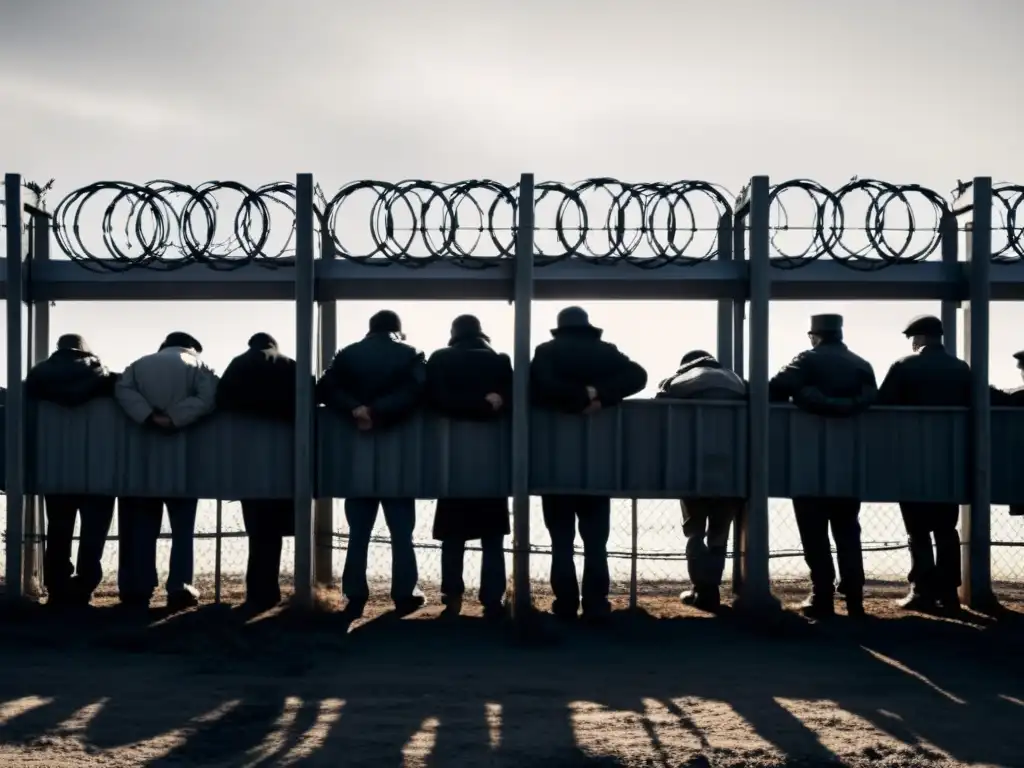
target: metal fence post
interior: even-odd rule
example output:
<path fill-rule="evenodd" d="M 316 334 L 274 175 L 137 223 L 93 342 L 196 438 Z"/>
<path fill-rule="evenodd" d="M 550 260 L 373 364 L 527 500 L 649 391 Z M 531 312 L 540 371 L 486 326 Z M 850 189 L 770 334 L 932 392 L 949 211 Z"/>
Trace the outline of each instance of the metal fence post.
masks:
<path fill-rule="evenodd" d="M 316 498 L 314 508 L 315 566 L 314 565 L 316 584 L 327 586 L 333 582 L 334 518 L 333 511 L 334 500 L 329 498 Z M 337 301 L 332 300 L 318 302 L 318 332 L 319 340 L 317 374 L 321 375 L 331 363 L 337 349 Z M 320 223 L 321 259 L 335 258 L 335 252 L 327 228 L 326 216 Z"/>
<path fill-rule="evenodd" d="M 222 548 L 223 530 L 222 523 L 223 503 L 221 499 L 216 499 L 215 540 L 215 571 L 214 575 L 215 583 L 215 595 L 214 602 L 219 605 L 222 601 Z"/>
<path fill-rule="evenodd" d="M 744 296 L 733 302 L 733 320 L 732 324 L 733 342 L 733 370 L 741 377 L 745 377 L 745 336 L 746 290 Z M 742 535 L 745 512 L 733 522 L 733 548 L 732 593 L 739 594 L 743 579 L 743 571 L 742 560 L 739 554 L 742 548 Z M 733 243 L 732 260 L 740 262 L 745 261 L 746 245 L 746 227 L 744 218 L 734 216 L 732 230 Z"/>
<path fill-rule="evenodd" d="M 514 293 L 514 369 L 511 446 L 511 478 L 513 501 L 513 617 L 517 620 L 525 619 L 532 610 L 530 575 L 530 424 L 529 369 L 531 357 L 531 318 L 533 291 L 535 195 L 533 174 L 523 174 L 520 179 L 515 238 Z"/>
<path fill-rule="evenodd" d="M 733 336 L 734 308 L 735 301 L 731 299 L 718 299 L 717 304 L 717 359 L 726 368 L 734 369 L 734 340 Z M 733 260 L 732 223 L 732 214 L 724 214 L 720 220 L 718 230 L 718 261 L 729 262 Z"/>
<path fill-rule="evenodd" d="M 991 583 L 991 416 L 989 386 L 989 329 L 992 208 L 992 180 L 986 176 L 973 179 L 973 209 L 966 251 L 969 268 L 969 301 L 964 310 L 964 354 L 972 370 L 970 489 L 970 504 L 961 507 L 961 527 L 965 542 L 961 549 L 963 581 L 961 592 L 962 601 L 972 609 L 991 610 L 998 605 Z"/>
<path fill-rule="evenodd" d="M 6 239 L 7 377 L 8 381 L 5 407 L 6 489 L 6 595 L 13 600 L 23 597 L 23 547 L 25 506 L 23 392 L 23 343 L 22 304 L 24 291 L 23 276 L 22 179 L 19 174 L 5 174 L 4 185 Z"/>
<path fill-rule="evenodd" d="M 631 501 L 631 566 L 629 596 L 629 609 L 634 611 L 637 607 L 638 599 L 638 579 L 637 575 L 638 555 L 638 500 L 634 497 Z"/>
<path fill-rule="evenodd" d="M 771 200 L 768 176 L 752 177 L 749 190 L 749 250 L 750 316 L 748 463 L 748 501 L 742 538 L 742 585 L 736 600 L 736 608 L 758 613 L 779 609 L 779 603 L 771 594 L 769 572 L 769 529 L 768 484 L 770 442 L 769 437 L 768 361 L 771 280 L 769 214 Z"/>
<path fill-rule="evenodd" d="M 940 221 L 940 235 L 941 259 L 944 264 L 957 267 L 959 259 L 959 250 L 958 246 L 959 230 L 956 216 L 951 213 L 946 213 Z M 941 317 L 943 328 L 944 347 L 951 354 L 956 355 L 958 351 L 958 311 L 960 304 L 959 300 L 953 299 L 946 299 L 941 302 Z"/>
<path fill-rule="evenodd" d="M 294 473 L 295 555 L 294 574 L 295 599 L 302 607 L 312 607 L 314 594 L 312 503 L 314 494 L 313 481 L 314 432 L 313 428 L 314 402 L 311 378 L 313 371 L 314 281 L 314 187 L 312 173 L 297 174 L 296 187 L 296 246 L 295 271 L 296 351 L 296 399 Z"/>

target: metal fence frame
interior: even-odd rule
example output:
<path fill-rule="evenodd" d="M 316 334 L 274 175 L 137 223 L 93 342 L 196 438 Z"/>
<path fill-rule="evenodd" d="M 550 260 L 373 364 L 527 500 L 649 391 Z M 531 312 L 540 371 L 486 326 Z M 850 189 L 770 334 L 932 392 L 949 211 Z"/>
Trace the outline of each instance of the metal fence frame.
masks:
<path fill-rule="evenodd" d="M 497 261 L 494 270 L 466 270 L 442 261 L 419 270 L 414 280 L 400 270 L 369 270 L 344 259 L 315 258 L 316 219 L 313 174 L 303 173 L 296 176 L 296 254 L 293 268 L 273 270 L 245 269 L 217 272 L 194 263 L 173 271 L 133 270 L 102 274 L 48 258 L 50 224 L 46 213 L 22 201 L 22 176 L 5 175 L 6 249 L 2 285 L 7 304 L 8 382 L 6 417 L 8 540 L 7 594 L 20 597 L 25 587 L 22 543 L 38 521 L 38 505 L 25 495 L 25 431 L 22 383 L 26 369 L 49 350 L 48 301 L 59 300 L 187 299 L 192 300 L 294 300 L 296 309 L 297 413 L 295 428 L 295 593 L 301 603 L 311 605 L 318 568 L 314 537 L 324 532 L 325 507 L 313 514 L 312 343 L 318 304 L 321 328 L 336 319 L 335 300 L 349 298 L 436 299 L 512 299 L 515 307 L 512 480 L 514 609 L 519 614 L 530 608 L 528 482 L 529 425 L 527 404 L 532 299 L 717 299 L 719 352 L 722 363 L 743 370 L 750 383 L 748 467 L 749 511 L 737 529 L 737 607 L 757 612 L 777 609 L 768 574 L 768 319 L 771 299 L 936 299 L 942 301 L 948 342 L 955 347 L 957 303 L 962 301 L 965 326 L 963 353 L 972 368 L 971 503 L 962 507 L 964 601 L 973 608 L 993 608 L 990 561 L 990 409 L 988 395 L 989 301 L 1024 298 L 1024 269 L 1019 262 L 991 269 L 992 181 L 987 176 L 973 179 L 971 204 L 955 211 L 944 222 L 942 261 L 875 271 L 851 271 L 830 260 L 811 261 L 798 270 L 772 269 L 769 215 L 773 192 L 767 176 L 753 176 L 733 214 L 722 218 L 718 259 L 684 269 L 640 270 L 618 265 L 612 280 L 607 269 L 577 258 L 535 268 L 535 187 L 533 174 L 522 174 L 518 188 L 515 259 Z M 32 244 L 28 260 L 18 225 L 26 211 L 31 219 Z M 321 334 L 320 365 L 333 353 L 332 332 Z M 966 263 L 958 262 L 959 216 L 966 236 Z M 743 350 L 743 320 L 749 319 L 749 349 Z M 22 323 L 22 304 L 29 305 L 28 322 Z"/>

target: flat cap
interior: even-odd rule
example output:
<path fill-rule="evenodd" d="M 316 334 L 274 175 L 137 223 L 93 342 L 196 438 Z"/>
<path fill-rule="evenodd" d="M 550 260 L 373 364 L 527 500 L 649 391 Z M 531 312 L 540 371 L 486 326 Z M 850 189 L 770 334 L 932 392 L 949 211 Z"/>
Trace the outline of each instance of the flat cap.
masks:
<path fill-rule="evenodd" d="M 399 315 L 393 311 L 385 309 L 377 312 L 370 318 L 369 325 L 369 331 L 372 333 L 402 333 L 402 325 Z"/>
<path fill-rule="evenodd" d="M 688 352 L 681 358 L 680 365 L 685 365 L 696 360 L 706 358 L 713 358 L 713 355 L 709 352 L 697 349 Z"/>
<path fill-rule="evenodd" d="M 78 334 L 64 334 L 59 337 L 57 341 L 57 349 L 64 350 L 75 350 L 91 354 L 91 350 L 84 338 Z"/>
<path fill-rule="evenodd" d="M 836 314 L 821 314 L 811 316 L 810 321 L 810 333 L 833 333 L 841 331 L 843 327 L 843 319 L 842 315 Z"/>
<path fill-rule="evenodd" d="M 169 333 L 159 348 L 163 349 L 170 347 L 179 347 L 192 349 L 197 353 L 202 353 L 203 348 L 200 342 L 193 336 L 185 332 L 177 331 Z"/>
<path fill-rule="evenodd" d="M 1017 362 L 1019 367 L 1024 367 L 1024 350 L 1016 352 L 1013 356 Z"/>
<path fill-rule="evenodd" d="M 249 348 L 256 350 L 276 349 L 278 346 L 277 341 L 269 334 L 265 332 L 259 332 L 250 337 L 247 343 Z"/>
<path fill-rule="evenodd" d="M 903 331 L 904 335 L 908 337 L 917 336 L 943 336 L 943 326 L 941 321 L 938 317 L 931 315 L 921 315 L 912 319 Z"/>

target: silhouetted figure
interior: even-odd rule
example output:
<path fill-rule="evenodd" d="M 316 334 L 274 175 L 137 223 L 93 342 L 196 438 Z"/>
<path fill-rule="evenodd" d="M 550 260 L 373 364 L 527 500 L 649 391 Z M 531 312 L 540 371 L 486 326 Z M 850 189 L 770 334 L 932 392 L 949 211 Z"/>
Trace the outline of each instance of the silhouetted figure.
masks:
<path fill-rule="evenodd" d="M 112 521 L 115 501 L 114 497 L 79 494 L 50 494 L 44 498 L 47 527 L 43 569 L 49 604 L 54 606 L 87 605 L 102 579 L 102 557 Z M 51 402 L 66 408 L 79 407 L 96 398 L 113 396 L 116 377 L 101 362 L 80 335 L 66 334 L 58 338 L 56 350 L 45 360 L 38 363 L 28 372 L 25 382 L 25 396 L 31 400 Z M 70 562 L 76 516 L 81 514 L 80 538 L 77 556 L 77 568 Z"/>
<path fill-rule="evenodd" d="M 128 417 L 137 423 L 151 427 L 155 432 L 170 434 L 193 424 L 214 410 L 217 385 L 217 376 L 201 359 L 202 346 L 194 337 L 181 331 L 168 334 L 157 352 L 139 358 L 124 371 L 115 388 L 115 396 Z M 120 499 L 118 517 L 121 541 L 119 575 L 119 590 L 122 603 L 132 606 L 147 606 L 157 585 L 156 548 L 160 532 L 164 506 L 167 507 L 172 539 L 169 574 L 166 585 L 169 609 L 181 610 L 198 604 L 199 594 L 192 584 L 194 569 L 194 532 L 198 499 L 128 497 Z"/>
<path fill-rule="evenodd" d="M 908 576 L 912 592 L 899 604 L 907 610 L 933 611 L 937 606 L 953 611 L 960 609 L 958 589 L 961 583 L 960 542 L 958 533 L 959 507 L 956 503 L 928 503 L 900 501 L 900 507 L 908 536 L 911 559 L 911 570 Z M 971 399 L 971 371 L 967 363 L 948 353 L 943 346 L 943 325 L 939 318 L 928 315 L 914 318 L 902 332 L 910 339 L 914 353 L 893 362 L 879 389 L 878 404 L 896 406 L 948 406 L 969 407 Z M 932 536 L 936 547 L 933 554 Z"/>
<path fill-rule="evenodd" d="M 1014 407 L 1019 407 L 1024 406 L 1024 386 L 1004 390 L 993 387 L 990 389 L 992 397 L 991 402 L 993 406 Z M 1024 351 L 1020 351 L 1013 355 L 1023 380 L 1024 378 Z"/>
<path fill-rule="evenodd" d="M 589 415 L 614 405 L 645 388 L 647 380 L 646 371 L 611 344 L 602 340 L 602 330 L 591 325 L 587 313 L 580 307 L 569 307 L 559 312 L 556 328 L 551 331 L 553 339 L 537 346 L 531 366 L 531 399 L 536 406 L 575 414 Z M 577 518 L 584 547 L 584 570 L 582 588 L 582 609 L 585 617 L 601 621 L 610 614 L 607 545 L 610 532 L 610 498 L 581 495 L 547 495 L 542 497 L 544 521 L 550 535 L 552 548 L 551 583 L 555 598 L 552 612 L 563 618 L 576 618 L 581 603 L 574 558 L 574 550 Z"/>
<path fill-rule="evenodd" d="M 877 398 L 876 380 L 871 364 L 848 349 L 842 340 L 843 317 L 835 314 L 812 315 L 809 336 L 812 347 L 798 355 L 769 381 L 769 398 L 775 402 L 791 401 L 803 410 L 826 417 L 852 417 L 867 409 Z M 806 561 L 812 581 L 812 594 L 801 607 L 808 616 L 827 616 L 834 613 L 835 570 L 829 539 L 829 527 L 835 540 L 840 576 L 838 590 L 846 599 L 848 613 L 852 616 L 863 615 L 864 574 L 859 519 L 860 500 L 847 498 L 793 498 L 792 502 Z"/>
<path fill-rule="evenodd" d="M 427 391 L 430 404 L 442 414 L 453 419 L 494 420 L 502 418 L 511 404 L 513 371 L 509 355 L 495 352 L 475 315 L 462 315 L 454 319 L 448 346 L 432 353 L 427 363 Z M 442 498 L 437 501 L 433 530 L 434 538 L 441 541 L 441 588 L 446 614 L 459 615 L 465 588 L 463 577 L 466 541 L 480 540 L 482 553 L 479 597 L 486 618 L 503 615 L 503 602 L 507 581 L 503 543 L 510 531 L 508 497 L 495 498 Z"/>
<path fill-rule="evenodd" d="M 406 342 L 398 315 L 389 310 L 381 310 L 371 317 L 366 338 L 342 348 L 317 385 L 317 401 L 338 411 L 351 420 L 359 431 L 380 430 L 399 424 L 412 416 L 421 403 L 426 377 L 424 355 Z M 390 532 L 392 551 L 392 598 L 398 612 L 407 613 L 417 610 L 426 601 L 417 586 L 418 572 L 413 541 L 415 522 L 415 499 L 345 499 L 345 512 L 349 527 L 349 540 L 342 580 L 342 589 L 348 600 L 347 611 L 354 617 L 361 615 L 369 595 L 366 571 L 370 540 L 379 507 L 383 507 L 385 520 Z"/>
<path fill-rule="evenodd" d="M 727 557 L 727 547 L 732 523 L 742 512 L 746 502 L 743 498 L 696 497 L 680 499 L 683 521 L 683 531 L 686 538 L 687 567 L 692 588 L 681 595 L 682 603 L 713 612 L 720 607 L 720 590 Z M 660 383 L 656 399 L 743 400 L 747 397 L 747 383 L 734 372 L 725 368 L 709 353 L 702 350 L 694 350 L 684 355 L 676 373 Z"/>
<path fill-rule="evenodd" d="M 260 332 L 248 339 L 248 349 L 231 361 L 220 378 L 217 389 L 216 402 L 218 410 L 290 423 L 295 419 L 296 374 L 295 361 L 280 352 L 276 341 L 270 334 Z M 271 608 L 281 601 L 280 574 L 283 538 L 294 535 L 294 507 L 291 499 L 250 499 L 241 499 L 242 516 L 249 541 L 246 575 L 246 603 L 249 608 L 261 611 Z"/>

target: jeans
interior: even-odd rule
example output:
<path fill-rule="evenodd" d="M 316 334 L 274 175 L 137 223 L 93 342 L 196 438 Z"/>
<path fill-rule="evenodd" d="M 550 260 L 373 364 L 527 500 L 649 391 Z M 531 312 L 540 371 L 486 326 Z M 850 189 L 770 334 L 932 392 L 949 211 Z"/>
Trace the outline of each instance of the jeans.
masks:
<path fill-rule="evenodd" d="M 552 552 L 551 569 L 551 585 L 555 597 L 553 612 L 559 615 L 575 616 L 581 602 L 574 557 L 577 518 L 584 549 L 584 567 L 582 589 L 582 606 L 585 614 L 598 615 L 607 614 L 610 610 L 609 594 L 610 580 L 607 553 L 607 545 L 610 533 L 610 499 L 601 497 L 570 495 L 550 495 L 542 497 L 543 518 L 551 539 Z"/>
<path fill-rule="evenodd" d="M 481 565 L 479 601 L 486 608 L 500 608 L 507 585 L 506 565 L 503 548 L 504 536 L 494 536 L 481 539 Z M 459 539 L 443 541 L 441 549 L 441 589 L 444 599 L 461 599 L 465 591 L 465 586 L 463 577 L 466 542 Z"/>
<path fill-rule="evenodd" d="M 350 602 L 363 603 L 368 599 L 367 566 L 369 545 L 379 506 L 383 507 L 385 521 L 390 533 L 392 553 L 392 575 L 391 598 L 397 603 L 415 597 L 418 579 L 418 571 L 413 541 L 415 522 L 415 499 L 345 499 L 345 513 L 349 528 L 348 549 L 342 574 L 342 590 Z"/>
<path fill-rule="evenodd" d="M 194 574 L 194 534 L 198 499 L 164 499 L 127 497 L 119 500 L 118 518 L 121 543 L 120 570 L 118 584 L 122 599 L 150 599 L 158 584 L 156 549 L 161 527 L 164 506 L 166 505 L 171 529 L 172 540 L 169 571 L 166 587 L 168 595 L 181 591 L 191 586 Z"/>
<path fill-rule="evenodd" d="M 903 502 L 900 507 L 908 536 L 912 565 L 908 580 L 922 596 L 934 599 L 943 598 L 955 592 L 961 583 L 960 540 L 957 528 L 959 517 L 959 507 L 953 504 L 916 503 Z M 934 535 L 934 554 L 931 546 Z"/>
<path fill-rule="evenodd" d="M 241 501 L 243 520 L 249 541 L 249 546 L 246 573 L 246 600 L 259 602 L 263 601 L 276 602 L 281 599 L 280 582 L 280 570 L 284 535 L 294 532 L 292 500 L 250 500 Z"/>
<path fill-rule="evenodd" d="M 715 592 L 721 586 L 726 561 L 727 549 L 732 523 L 745 504 L 744 500 L 723 498 L 696 498 L 680 500 L 683 522 L 683 532 L 686 540 L 687 569 L 691 583 L 698 594 L 705 592 Z"/>
<path fill-rule="evenodd" d="M 840 575 L 839 592 L 849 600 L 862 598 L 865 579 L 861 543 L 861 530 L 858 518 L 860 507 L 860 501 L 849 499 L 808 498 L 797 499 L 793 498 L 793 505 L 805 559 L 809 568 L 814 596 L 823 599 L 830 599 L 834 593 L 836 572 L 832 557 L 829 535 L 830 526 L 835 542 Z"/>
<path fill-rule="evenodd" d="M 111 497 L 80 495 L 51 495 L 44 498 L 47 523 L 46 540 L 44 555 L 44 583 L 51 599 L 60 600 L 73 592 L 78 596 L 88 598 L 101 582 L 103 574 L 101 560 L 112 521 L 115 499 Z M 77 570 L 70 560 L 76 516 L 81 513 L 80 539 L 77 557 Z"/>

